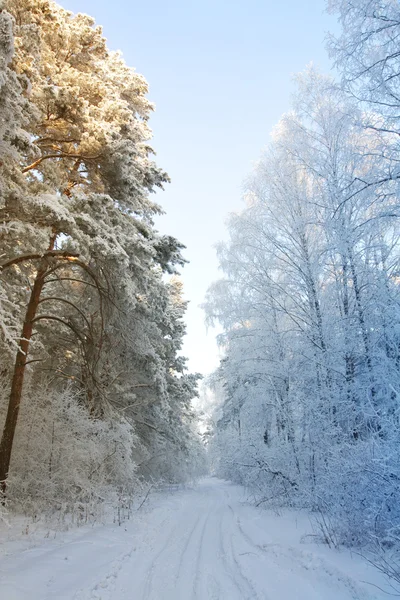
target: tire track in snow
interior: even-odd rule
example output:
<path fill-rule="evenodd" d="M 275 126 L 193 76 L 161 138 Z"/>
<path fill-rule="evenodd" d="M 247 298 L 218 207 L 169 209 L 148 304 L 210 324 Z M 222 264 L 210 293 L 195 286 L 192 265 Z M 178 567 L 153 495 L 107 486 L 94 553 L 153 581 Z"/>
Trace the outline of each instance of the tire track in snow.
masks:
<path fill-rule="evenodd" d="M 223 518 L 221 518 L 219 527 L 221 556 L 223 565 L 226 572 L 239 593 L 240 600 L 254 600 L 258 598 L 257 592 L 255 590 L 243 573 L 240 564 L 234 559 L 233 552 L 232 538 L 230 538 L 228 547 L 224 542 L 226 538 L 224 535 Z M 236 572 L 234 565 L 238 567 L 238 571 Z"/>
<path fill-rule="evenodd" d="M 234 510 L 230 504 L 228 504 L 228 508 L 231 516 L 233 525 L 232 529 L 235 533 L 231 535 L 230 541 L 232 558 L 238 570 L 243 578 L 247 583 L 253 594 L 252 598 L 256 599 L 260 598 L 259 597 L 258 593 L 249 579 L 245 574 L 243 568 L 237 555 L 234 547 L 233 540 L 238 537 L 237 533 L 241 534 L 242 533 L 239 527 L 239 520 Z M 263 600 L 268 600 L 268 597 L 263 593 Z M 258 553 L 256 556 L 259 557 Z"/>
<path fill-rule="evenodd" d="M 144 590 L 144 595 L 143 600 L 150 600 L 153 589 L 153 580 L 159 560 L 168 549 L 169 553 L 174 544 L 181 539 L 182 530 L 180 530 L 181 524 L 174 527 L 161 549 L 153 559 L 147 572 Z M 201 513 L 197 518 L 186 539 L 183 550 L 180 555 L 177 571 L 175 575 L 175 583 L 177 583 L 179 579 L 180 568 L 180 564 L 183 560 L 183 556 L 202 517 Z"/>
<path fill-rule="evenodd" d="M 195 593 L 195 583 L 198 575 L 199 559 L 199 555 L 204 535 L 204 531 L 207 522 L 208 514 L 204 520 L 203 526 L 198 540 L 193 540 L 194 536 L 199 524 L 202 519 L 201 516 L 198 518 L 187 539 L 180 555 L 179 564 L 175 576 L 176 585 L 178 585 L 179 581 L 183 579 L 182 574 L 186 577 L 187 571 L 184 567 L 185 563 L 190 562 L 190 554 L 188 550 L 192 544 L 193 545 L 197 555 L 195 565 L 195 569 L 193 581 L 193 593 Z"/>
<path fill-rule="evenodd" d="M 201 574 L 201 560 L 203 556 L 204 543 L 205 535 L 207 528 L 209 524 L 213 509 L 214 509 L 214 505 L 209 508 L 209 509 L 203 525 L 202 531 L 200 536 L 199 545 L 197 550 L 196 569 L 194 585 L 194 590 L 195 598 L 199 598 L 200 572 Z M 214 580 L 215 583 L 215 577 Z"/>

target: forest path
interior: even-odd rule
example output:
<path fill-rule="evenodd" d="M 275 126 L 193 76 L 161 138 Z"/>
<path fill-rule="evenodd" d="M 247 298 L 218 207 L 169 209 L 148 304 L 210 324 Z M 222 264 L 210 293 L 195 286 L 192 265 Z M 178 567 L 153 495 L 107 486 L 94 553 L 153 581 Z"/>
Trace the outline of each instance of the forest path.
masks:
<path fill-rule="evenodd" d="M 381 583 L 365 563 L 346 552 L 337 552 L 310 542 L 313 538 L 304 536 L 305 530 L 311 531 L 308 518 L 297 513 L 278 515 L 249 506 L 244 489 L 214 478 L 207 478 L 192 488 L 178 491 L 172 494 L 157 494 L 150 509 L 121 526 L 107 526 L 60 535 L 54 540 L 47 540 L 38 547 L 12 553 L 0 560 L 0 595 L 2 600 L 274 600 L 371 600 L 388 596 L 360 580 Z"/>

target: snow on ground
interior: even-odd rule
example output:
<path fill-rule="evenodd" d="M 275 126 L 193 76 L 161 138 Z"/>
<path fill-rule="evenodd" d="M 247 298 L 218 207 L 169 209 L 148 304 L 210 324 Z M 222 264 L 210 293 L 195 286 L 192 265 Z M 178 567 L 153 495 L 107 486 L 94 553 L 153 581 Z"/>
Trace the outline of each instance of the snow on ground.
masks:
<path fill-rule="evenodd" d="M 54 538 L 31 541 L 25 536 L 26 549 L 22 549 L 22 541 L 5 541 L 0 559 L 0 596 L 2 600 L 261 600 L 375 600 L 389 597 L 372 585 L 386 586 L 382 577 L 362 559 L 345 550 L 337 551 L 315 543 L 310 522 L 305 515 L 286 511 L 279 515 L 249 505 L 244 488 L 210 477 L 191 489 L 154 495 L 151 508 L 136 514 L 134 519 L 122 525 L 101 526 L 59 534 Z"/>

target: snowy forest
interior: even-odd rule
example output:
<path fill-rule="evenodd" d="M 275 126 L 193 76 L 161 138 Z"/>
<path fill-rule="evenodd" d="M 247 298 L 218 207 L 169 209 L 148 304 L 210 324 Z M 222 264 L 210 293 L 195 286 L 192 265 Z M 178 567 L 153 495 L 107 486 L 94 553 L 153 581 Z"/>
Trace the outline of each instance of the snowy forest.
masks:
<path fill-rule="evenodd" d="M 185 264 L 180 241 L 156 231 L 153 220 L 163 209 L 151 199 L 151 193 L 169 181 L 168 175 L 153 161 L 148 121 L 154 106 L 147 99 L 147 81 L 126 65 L 120 54 L 108 50 L 100 27 L 89 16 L 68 12 L 50 0 L 7 0 L 1 4 L 0 21 L 0 287 L 0 421 L 2 429 L 0 447 L 0 477 L 4 509 L 32 516 L 44 514 L 78 522 L 98 517 L 106 505 L 123 507 L 154 482 L 184 483 L 201 470 L 203 452 L 190 402 L 197 393 L 198 374 L 189 374 L 180 351 L 185 330 L 184 317 L 186 306 L 177 269 Z"/>
<path fill-rule="evenodd" d="M 328 9 L 338 16 L 342 33 L 327 39 L 336 78 L 327 77 L 312 66 L 297 76 L 291 110 L 276 124 L 271 141 L 244 185 L 245 210 L 229 219 L 229 242 L 219 244 L 218 253 L 223 277 L 210 287 L 205 305 L 209 322 L 222 324 L 220 342 L 226 353 L 210 383 L 220 401 L 209 446 L 217 474 L 251 488 L 258 506 L 305 507 L 317 515 L 323 537 L 328 544 L 395 546 L 400 542 L 400 234 L 400 153 L 400 6 L 397 0 L 330 0 Z"/>
<path fill-rule="evenodd" d="M 153 198 L 171 180 L 155 160 L 149 123 L 153 109 L 146 80 L 108 47 L 101 28 L 90 16 L 69 12 L 51 0 L 0 0 L 0 520 L 17 514 L 67 525 L 98 521 L 109 508 L 119 515 L 156 486 L 189 484 L 206 473 L 242 486 L 259 508 L 304 510 L 314 516 L 325 544 L 374 549 L 400 548 L 400 227 L 400 3 L 396 0 L 328 0 L 328 10 L 339 19 L 340 32 L 327 38 L 333 73 L 328 76 L 312 65 L 297 75 L 291 110 L 281 117 L 263 154 L 243 184 L 244 209 L 228 217 L 229 239 L 217 248 L 222 277 L 211 284 L 203 305 L 207 323 L 223 330 L 218 337 L 223 357 L 203 388 L 212 398 L 209 416 L 199 416 L 193 404 L 202 375 L 190 372 L 182 352 L 187 304 L 180 274 L 186 263 L 184 245 L 173 236 L 158 231 L 155 222 L 164 209 Z M 400 568 L 389 562 L 383 568 L 400 583 Z M 238 598 L 254 598 L 241 580 Z M 198 510 L 211 506 L 201 497 Z"/>

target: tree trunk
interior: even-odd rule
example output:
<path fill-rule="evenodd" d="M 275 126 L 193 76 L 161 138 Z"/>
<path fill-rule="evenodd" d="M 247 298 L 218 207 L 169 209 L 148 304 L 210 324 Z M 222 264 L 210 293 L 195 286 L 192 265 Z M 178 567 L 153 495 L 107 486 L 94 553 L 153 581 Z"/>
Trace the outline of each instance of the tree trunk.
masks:
<path fill-rule="evenodd" d="M 44 259 L 39 266 L 30 297 L 23 326 L 14 368 L 7 414 L 0 445 L 0 480 L 1 490 L 4 494 L 6 490 L 6 481 L 8 476 L 12 450 L 14 437 L 18 418 L 21 399 L 26 365 L 27 364 L 30 341 L 32 336 L 33 324 L 33 319 L 35 318 L 48 267 L 47 263 Z"/>

